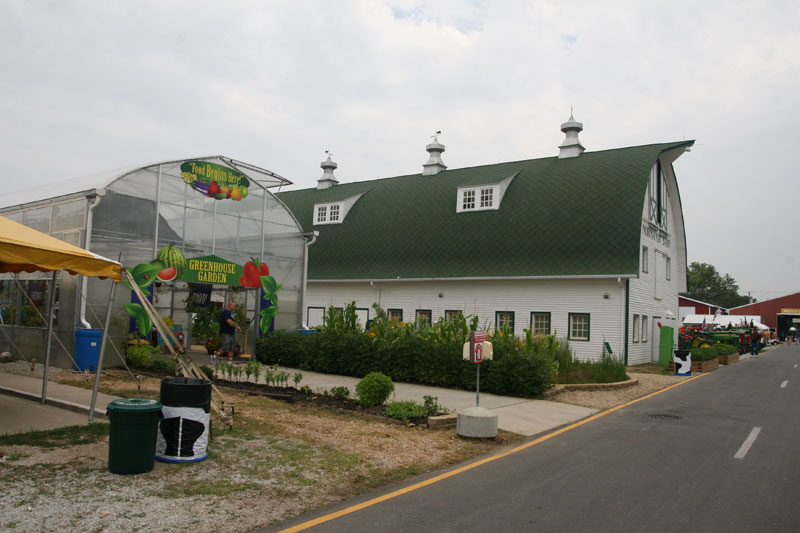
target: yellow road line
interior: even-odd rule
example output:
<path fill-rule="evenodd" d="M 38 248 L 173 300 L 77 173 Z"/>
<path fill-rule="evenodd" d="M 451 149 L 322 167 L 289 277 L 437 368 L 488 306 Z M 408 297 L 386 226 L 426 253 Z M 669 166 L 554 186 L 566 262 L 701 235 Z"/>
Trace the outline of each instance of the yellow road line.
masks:
<path fill-rule="evenodd" d="M 541 443 L 554 437 L 581 426 L 618 410 L 662 393 L 699 378 L 708 374 L 703 373 L 665 388 L 593 415 L 529 442 L 506 451 L 471 463 L 423 481 L 332 513 L 320 517 L 283 530 L 279 533 L 292 533 L 301 531 L 394 498 L 446 479 L 499 459 L 519 452 Z"/>

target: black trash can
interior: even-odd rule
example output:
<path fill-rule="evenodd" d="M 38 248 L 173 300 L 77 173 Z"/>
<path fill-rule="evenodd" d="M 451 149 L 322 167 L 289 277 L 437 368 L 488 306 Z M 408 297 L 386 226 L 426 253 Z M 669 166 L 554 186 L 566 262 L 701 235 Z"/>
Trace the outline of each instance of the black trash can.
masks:
<path fill-rule="evenodd" d="M 688 350 L 674 350 L 673 362 L 675 375 L 687 376 L 691 376 L 691 352 Z"/>
<path fill-rule="evenodd" d="M 163 417 L 160 423 L 157 437 L 155 457 L 158 461 L 171 462 L 196 462 L 206 459 L 210 428 L 211 381 L 192 378 L 175 377 L 162 379 L 160 391 Z"/>
<path fill-rule="evenodd" d="M 162 404 L 154 399 L 117 399 L 108 404 L 106 413 L 110 421 L 109 452 L 109 469 L 112 473 L 125 475 L 143 473 L 151 471 L 154 466 L 156 435 L 161 414 Z"/>

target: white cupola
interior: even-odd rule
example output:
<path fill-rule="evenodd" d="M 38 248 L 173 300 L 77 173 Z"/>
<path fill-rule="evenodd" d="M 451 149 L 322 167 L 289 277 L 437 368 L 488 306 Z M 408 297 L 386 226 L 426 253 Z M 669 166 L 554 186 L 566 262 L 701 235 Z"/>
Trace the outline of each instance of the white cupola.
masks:
<path fill-rule="evenodd" d="M 320 165 L 324 172 L 318 180 L 317 190 L 320 190 L 330 188 L 338 184 L 339 182 L 333 174 L 338 165 L 331 158 L 332 154 L 326 151 L 327 157 L 326 161 L 322 162 Z"/>
<path fill-rule="evenodd" d="M 583 124 L 574 120 L 571 109 L 569 120 L 561 125 L 561 131 L 565 133 L 566 137 L 559 147 L 559 159 L 566 158 L 577 157 L 586 150 L 581 143 L 578 136 L 583 129 Z"/>
<path fill-rule="evenodd" d="M 433 137 L 433 142 L 427 145 L 426 149 L 430 156 L 426 163 L 423 164 L 423 175 L 435 175 L 442 171 L 446 170 L 447 166 L 442 162 L 441 155 L 445 150 L 445 145 L 438 143 L 438 134 L 442 134 L 439 130 Z"/>

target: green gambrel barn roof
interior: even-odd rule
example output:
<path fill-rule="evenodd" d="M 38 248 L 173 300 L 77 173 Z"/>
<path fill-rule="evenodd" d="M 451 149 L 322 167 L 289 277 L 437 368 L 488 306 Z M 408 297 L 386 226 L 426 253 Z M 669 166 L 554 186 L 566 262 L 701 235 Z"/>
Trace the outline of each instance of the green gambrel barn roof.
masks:
<path fill-rule="evenodd" d="M 448 170 L 432 175 L 412 175 L 342 184 L 324 190 L 310 189 L 282 192 L 277 195 L 293 213 L 305 232 L 319 230 L 319 237 L 309 249 L 308 280 L 358 280 L 638 275 L 639 250 L 644 202 L 651 168 L 661 153 L 693 145 L 693 140 L 584 153 L 577 157 L 561 159 L 554 157 Z M 456 213 L 458 187 L 497 183 L 514 175 L 498 210 Z M 313 225 L 314 204 L 342 201 L 363 193 L 341 224 Z"/>

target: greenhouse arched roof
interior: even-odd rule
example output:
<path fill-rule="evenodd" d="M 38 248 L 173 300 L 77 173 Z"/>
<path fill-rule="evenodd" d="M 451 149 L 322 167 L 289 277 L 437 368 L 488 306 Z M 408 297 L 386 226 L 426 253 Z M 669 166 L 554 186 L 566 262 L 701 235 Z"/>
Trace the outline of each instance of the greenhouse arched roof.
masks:
<path fill-rule="evenodd" d="M 141 169 L 188 160 L 208 160 L 217 159 L 234 169 L 240 172 L 266 189 L 292 184 L 291 181 L 269 170 L 222 155 L 207 156 L 179 159 L 174 159 L 127 167 L 56 181 L 49 184 L 6 194 L 0 197 L 0 209 L 21 205 L 28 205 L 46 201 L 77 196 L 84 196 L 98 193 L 103 194 L 104 189 L 117 180 L 131 173 Z"/>

